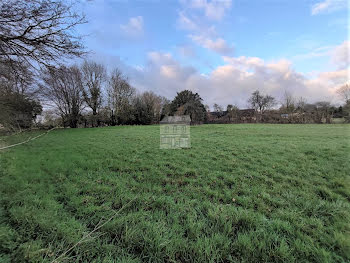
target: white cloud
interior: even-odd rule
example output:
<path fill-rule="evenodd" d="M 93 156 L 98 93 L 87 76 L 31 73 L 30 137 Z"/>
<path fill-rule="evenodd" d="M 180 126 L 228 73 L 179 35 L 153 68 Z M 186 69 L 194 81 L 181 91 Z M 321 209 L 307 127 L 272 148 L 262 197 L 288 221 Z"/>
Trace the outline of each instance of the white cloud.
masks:
<path fill-rule="evenodd" d="M 212 84 L 215 89 L 216 100 L 222 104 L 227 104 L 236 99 L 235 103 L 240 103 L 240 107 L 245 106 L 245 102 L 253 90 L 259 89 L 266 93 L 270 94 L 278 99 L 281 98 L 284 90 L 290 91 L 294 96 L 299 97 L 301 96 L 307 98 L 309 102 L 313 102 L 321 100 L 328 100 L 333 102 L 337 102 L 335 91 L 340 84 L 345 83 L 348 79 L 346 70 L 333 71 L 320 73 L 313 78 L 309 78 L 305 75 L 294 70 L 290 61 L 284 59 L 273 62 L 268 62 L 256 57 L 247 57 L 229 58 L 227 57 L 223 59 L 230 64 L 228 64 L 218 67 L 211 73 L 210 77 Z"/>
<path fill-rule="evenodd" d="M 182 56 L 184 57 L 191 58 L 196 58 L 197 56 L 197 55 L 194 49 L 191 45 L 178 45 L 177 48 L 178 53 Z"/>
<path fill-rule="evenodd" d="M 222 55 L 229 55 L 233 53 L 234 49 L 233 45 L 228 45 L 226 41 L 225 40 L 221 38 L 217 38 L 214 40 L 204 35 L 190 35 L 189 37 L 195 42 L 199 45 L 203 47 L 214 51 Z"/>
<path fill-rule="evenodd" d="M 193 32 L 194 33 L 187 36 L 198 45 L 205 48 L 213 51 L 221 55 L 232 55 L 234 48 L 232 44 L 228 44 L 225 39 L 219 37 L 214 25 L 203 24 L 204 19 L 198 19 L 198 17 L 191 12 L 186 11 L 186 9 L 197 9 L 204 10 L 207 17 L 216 20 L 220 20 L 224 15 L 225 11 L 231 7 L 231 0 L 215 0 L 211 1 L 203 0 L 180 0 L 184 8 L 185 9 L 178 13 L 177 25 L 179 28 Z M 187 12 L 187 15 L 184 13 Z"/>
<path fill-rule="evenodd" d="M 177 94 L 175 93 L 189 87 L 186 84 L 192 76 L 197 76 L 198 74 L 196 70 L 192 67 L 184 66 L 174 59 L 170 53 L 165 53 L 153 51 L 148 53 L 147 61 L 146 65 L 142 71 L 133 72 L 134 74 L 130 75 L 130 79 L 132 83 L 135 87 L 141 91 L 150 90 L 155 92 L 160 95 L 165 96 L 171 99 Z"/>
<path fill-rule="evenodd" d="M 138 17 L 133 17 L 129 19 L 128 23 L 124 25 L 120 25 L 121 30 L 128 35 L 131 36 L 135 37 L 139 36 L 143 34 L 143 29 L 144 25 L 143 18 L 142 16 L 136 16 Z"/>
<path fill-rule="evenodd" d="M 347 7 L 348 5 L 348 0 L 324 0 L 324 1 L 314 4 L 311 9 L 311 14 L 314 15 L 330 12 L 342 9 Z"/>
<path fill-rule="evenodd" d="M 213 20 L 221 20 L 224 16 L 226 11 L 230 9 L 232 2 L 231 0 L 201 0 L 181 0 L 182 4 L 187 7 L 203 10 L 206 17 Z"/>
<path fill-rule="evenodd" d="M 331 64 L 337 68 L 337 69 L 341 69 L 348 68 L 350 65 L 350 42 L 349 40 L 345 40 L 344 42 L 338 45 L 325 46 L 317 48 L 312 49 L 312 51 L 307 53 L 295 55 L 292 57 L 293 61 L 299 60 L 303 60 L 312 59 L 320 57 L 329 57 L 330 59 Z"/>
<path fill-rule="evenodd" d="M 283 59 L 275 61 L 266 61 L 257 57 L 223 57 L 225 63 L 215 68 L 207 74 L 202 74 L 192 67 L 183 65 L 176 60 L 170 53 L 150 52 L 148 55 L 148 62 L 146 67 L 135 75 L 130 76 L 133 85 L 140 90 L 151 90 L 172 100 L 177 92 L 188 89 L 199 93 L 204 100 L 205 104 L 212 105 L 215 103 L 222 105 L 235 104 L 242 108 L 247 107 L 247 99 L 254 90 L 258 89 L 279 99 L 281 99 L 285 90 L 289 91 L 296 97 L 302 96 L 310 102 L 324 100 L 328 100 L 332 102 L 339 102 L 335 92 L 336 88 L 348 80 L 347 74 L 347 70 L 332 71 L 319 73 L 311 78 L 294 70 L 290 61 Z"/>
<path fill-rule="evenodd" d="M 348 70 L 340 70 L 336 71 L 324 72 L 318 74 L 315 78 L 309 79 L 305 81 L 305 85 L 307 89 L 309 96 L 312 96 L 321 100 L 328 100 L 332 102 L 339 102 L 339 98 L 336 92 L 339 87 L 340 86 L 349 81 Z"/>
<path fill-rule="evenodd" d="M 160 65 L 164 64 L 169 65 L 175 64 L 175 61 L 170 53 L 163 53 L 154 51 L 148 53 L 148 57 L 149 63 L 150 63 L 154 65 Z"/>
<path fill-rule="evenodd" d="M 312 51 L 307 53 L 295 55 L 292 57 L 294 61 L 295 60 L 302 60 L 311 59 L 319 57 L 323 57 L 330 56 L 331 51 L 336 47 L 332 46 L 322 46 L 324 47 L 314 48 L 313 47 Z"/>
<path fill-rule="evenodd" d="M 350 41 L 344 41 L 341 45 L 337 46 L 332 52 L 331 61 L 340 69 L 348 68 L 350 65 Z"/>
<path fill-rule="evenodd" d="M 266 61 L 258 57 L 223 57 L 224 64 L 215 68 L 206 74 L 201 74 L 196 68 L 182 64 L 173 57 L 171 53 L 164 53 L 155 51 L 148 53 L 146 65 L 127 66 L 119 57 L 115 57 L 105 54 L 96 54 L 93 58 L 97 61 L 106 64 L 109 69 L 116 67 L 120 68 L 129 78 L 132 85 L 140 91 L 150 90 L 169 99 L 173 99 L 177 92 L 188 89 L 199 93 L 203 99 L 205 104 L 212 106 L 215 102 L 224 106 L 228 104 L 235 104 L 243 109 L 247 107 L 247 100 L 252 92 L 257 89 L 278 99 L 282 99 L 283 93 L 286 90 L 290 91 L 295 97 L 305 97 L 310 103 L 318 101 L 328 100 L 334 103 L 339 103 L 339 98 L 336 93 L 336 89 L 342 84 L 349 81 L 349 73 L 348 69 L 343 69 L 325 72 L 320 72 L 310 76 L 295 71 L 291 62 L 287 60 L 283 59 L 275 61 Z"/>
<path fill-rule="evenodd" d="M 192 31 L 194 30 L 198 30 L 198 26 L 188 17 L 182 12 L 179 12 L 179 15 L 177 20 L 177 24 L 179 28 Z"/>
<path fill-rule="evenodd" d="M 348 75 L 348 71 L 345 69 L 342 70 L 326 72 L 323 72 L 318 75 L 318 78 L 325 82 L 332 84 L 342 83 L 347 81 Z"/>
<path fill-rule="evenodd" d="M 229 64 L 234 65 L 235 65 L 235 67 L 243 69 L 241 70 L 246 70 L 249 68 L 254 68 L 265 65 L 264 64 L 264 61 L 261 59 L 257 57 L 247 57 L 243 56 L 236 58 L 238 57 L 233 57 L 223 56 L 223 60 Z"/>
<path fill-rule="evenodd" d="M 299 94 L 304 88 L 304 81 L 305 77 L 301 74 L 294 71 L 291 66 L 291 62 L 283 59 L 278 61 L 266 62 L 260 58 L 256 57 L 243 57 L 224 57 L 224 61 L 228 62 L 228 64 L 219 67 L 212 72 L 212 78 L 222 86 L 231 86 L 232 88 L 224 91 L 228 97 L 236 97 L 247 98 L 252 91 L 259 89 L 276 97 L 279 97 L 281 92 L 285 89 L 294 91 Z M 222 100 L 226 96 L 222 95 Z"/>
<path fill-rule="evenodd" d="M 174 78 L 178 77 L 178 73 L 177 68 L 176 66 L 166 65 L 164 65 L 160 67 L 160 74 L 164 76 L 165 77 L 170 78 Z"/>

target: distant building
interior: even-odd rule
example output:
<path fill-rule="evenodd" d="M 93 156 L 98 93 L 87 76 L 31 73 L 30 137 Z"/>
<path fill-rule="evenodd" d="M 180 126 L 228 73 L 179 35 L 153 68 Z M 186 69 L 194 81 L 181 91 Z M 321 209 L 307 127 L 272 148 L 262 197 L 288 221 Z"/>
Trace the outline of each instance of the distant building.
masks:
<path fill-rule="evenodd" d="M 173 149 L 186 148 L 190 148 L 190 128 L 191 118 L 187 114 L 182 116 L 167 116 L 163 118 L 160 122 L 160 149 Z"/>

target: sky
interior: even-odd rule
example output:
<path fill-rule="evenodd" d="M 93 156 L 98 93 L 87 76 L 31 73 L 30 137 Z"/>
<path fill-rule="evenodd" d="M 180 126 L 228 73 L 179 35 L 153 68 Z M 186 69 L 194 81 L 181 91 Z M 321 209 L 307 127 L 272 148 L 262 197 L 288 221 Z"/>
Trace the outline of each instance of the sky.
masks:
<path fill-rule="evenodd" d="M 281 102 L 286 91 L 297 98 L 303 97 L 310 102 L 326 100 L 336 104 L 341 103 L 335 89 L 349 80 L 349 8 L 350 2 L 345 0 L 197 0 L 85 0 L 79 7 L 89 22 L 77 28 L 78 33 L 85 36 L 83 41 L 90 52 L 87 58 L 105 64 L 109 70 L 118 67 L 127 75 L 132 85 L 140 92 L 150 90 L 171 100 L 178 92 L 187 89 L 198 92 L 203 99 L 203 103 L 212 107 L 215 102 L 224 107 L 230 104 L 243 108 L 248 107 L 247 100 L 250 94 L 256 90 L 273 96 Z"/>

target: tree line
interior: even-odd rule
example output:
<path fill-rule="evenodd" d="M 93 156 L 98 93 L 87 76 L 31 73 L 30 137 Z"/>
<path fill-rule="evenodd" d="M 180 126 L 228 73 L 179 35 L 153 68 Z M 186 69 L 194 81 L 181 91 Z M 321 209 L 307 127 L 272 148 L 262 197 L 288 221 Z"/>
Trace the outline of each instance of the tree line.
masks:
<path fill-rule="evenodd" d="M 80 67 L 75 65 L 68 67 L 50 68 L 44 71 L 42 88 L 44 97 L 55 105 L 62 124 L 74 128 L 79 124 L 85 127 L 94 127 L 104 125 L 147 124 L 151 124 L 159 122 L 160 117 L 166 113 L 169 100 L 150 91 L 139 93 L 130 84 L 127 78 L 119 69 L 115 69 L 108 75 L 106 69 L 102 64 L 90 61 L 85 61 Z"/>
<path fill-rule="evenodd" d="M 258 90 L 254 91 L 248 99 L 247 104 L 250 109 L 240 110 L 238 107 L 231 104 L 227 105 L 226 111 L 219 105 L 215 103 L 213 106 L 215 112 L 208 112 L 209 118 L 208 116 L 209 123 L 229 123 L 252 122 L 275 123 L 332 123 L 335 119 L 339 119 L 342 122 L 350 122 L 350 84 L 345 84 L 337 89 L 337 95 L 342 99 L 343 103 L 341 106 L 335 106 L 327 101 L 320 101 L 313 103 L 308 103 L 306 99 L 302 97 L 295 97 L 289 91 L 285 91 L 282 100 L 278 101 L 272 95 L 264 95 Z"/>
<path fill-rule="evenodd" d="M 263 94 L 258 90 L 254 91 L 247 101 L 249 108 L 242 110 L 231 104 L 227 105 L 226 112 L 219 104 L 214 104 L 214 112 L 210 112 L 209 107 L 204 105 L 200 95 L 187 90 L 178 93 L 172 101 L 151 91 L 139 92 L 130 84 L 128 79 L 117 67 L 109 73 L 104 65 L 91 61 L 85 61 L 82 65 L 62 66 L 47 66 L 40 70 L 40 78 L 29 75 L 25 82 L 17 78 L 11 69 L 2 65 L 3 72 L 7 72 L 7 78 L 1 80 L 0 103 L 2 107 L 0 123 L 10 129 L 20 129 L 30 127 L 40 113 L 45 118 L 41 121 L 48 127 L 61 126 L 74 128 L 81 127 L 90 127 L 124 125 L 140 125 L 157 124 L 166 115 L 190 115 L 193 124 L 206 123 L 235 123 L 248 122 L 283 123 L 331 123 L 332 117 L 342 117 L 350 122 L 350 88 L 347 84 L 338 89 L 338 93 L 344 100 L 344 105 L 339 107 L 332 106 L 329 102 L 322 101 L 311 104 L 301 97 L 296 98 L 286 91 L 280 107 L 275 107 L 279 104 L 273 96 Z M 53 106 L 53 110 L 42 111 L 42 104 Z M 29 68 L 25 69 L 30 72 Z"/>
<path fill-rule="evenodd" d="M 124 125 L 136 124 L 140 125 L 157 124 L 165 115 L 190 115 L 193 123 L 199 123 L 205 121 L 206 113 L 202 100 L 198 94 L 187 90 L 179 93 L 172 101 L 151 91 L 139 92 L 131 86 L 126 76 L 117 68 L 108 73 L 104 65 L 91 61 L 86 61 L 80 66 L 75 65 L 55 67 L 47 67 L 41 71 L 41 76 L 37 83 L 36 98 L 30 98 L 29 94 L 23 93 L 26 103 L 18 98 L 21 93 L 16 88 L 15 83 L 7 79 L 6 83 L 9 89 L 0 97 L 7 101 L 4 105 L 9 105 L 8 112 L 13 112 L 12 116 L 8 115 L 9 119 L 6 123 L 3 117 L 0 122 L 10 127 L 17 128 L 28 128 L 40 113 L 44 116 L 43 122 L 49 126 L 61 125 L 65 127 L 90 127 Z M 42 112 L 41 102 L 54 109 Z M 18 96 L 11 101 L 8 99 L 13 95 Z M 29 90 L 29 87 L 24 87 L 24 90 Z"/>

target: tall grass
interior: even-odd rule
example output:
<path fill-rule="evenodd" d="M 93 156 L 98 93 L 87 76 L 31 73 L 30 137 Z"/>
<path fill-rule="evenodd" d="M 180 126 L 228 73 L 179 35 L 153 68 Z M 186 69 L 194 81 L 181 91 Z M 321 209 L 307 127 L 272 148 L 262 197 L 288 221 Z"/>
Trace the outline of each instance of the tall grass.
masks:
<path fill-rule="evenodd" d="M 2 262 L 51 262 L 100 224 L 109 218 L 137 195 L 136 199 L 117 216 L 64 256 L 59 258 L 60 262 L 350 262 L 350 182 L 349 177 L 350 125 L 240 125 L 206 125 L 191 127 L 191 149 L 173 150 L 159 150 L 159 126 L 132 126 L 85 129 L 55 130 L 37 140 L 0 152 L 0 249 Z M 3 140 L 7 143 L 18 142 L 33 135 L 22 134 Z"/>

